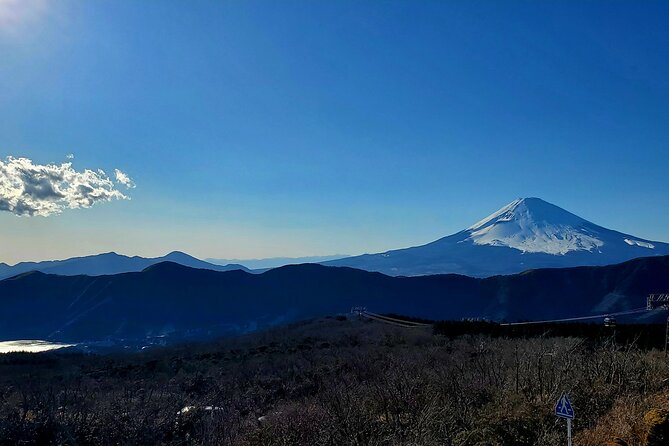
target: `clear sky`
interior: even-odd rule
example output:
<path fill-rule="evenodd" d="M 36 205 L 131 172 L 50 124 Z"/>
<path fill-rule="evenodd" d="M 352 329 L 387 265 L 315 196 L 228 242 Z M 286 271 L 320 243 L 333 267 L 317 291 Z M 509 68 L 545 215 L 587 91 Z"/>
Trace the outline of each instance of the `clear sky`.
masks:
<path fill-rule="evenodd" d="M 105 170 L 96 180 L 111 195 L 87 209 L 81 197 L 51 216 L 22 215 L 0 208 L 0 261 L 38 260 L 113 251 L 131 255 L 157 256 L 179 249 L 199 257 L 240 258 L 374 252 L 424 243 L 467 227 L 517 197 L 538 196 L 603 226 L 655 240 L 669 240 L 669 2 L 625 1 L 334 1 L 0 0 L 0 159 L 8 166 L 23 157 L 36 166 L 72 162 L 68 171 Z M 117 168 L 137 185 L 128 189 L 112 175 Z"/>

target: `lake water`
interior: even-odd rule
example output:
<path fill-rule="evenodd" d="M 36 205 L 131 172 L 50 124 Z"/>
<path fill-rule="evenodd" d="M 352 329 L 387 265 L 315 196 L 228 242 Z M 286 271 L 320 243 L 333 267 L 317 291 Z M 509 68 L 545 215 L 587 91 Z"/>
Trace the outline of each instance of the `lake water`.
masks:
<path fill-rule="evenodd" d="M 57 343 L 40 340 L 16 340 L 12 341 L 0 341 L 0 353 L 21 352 L 29 352 L 33 353 L 40 352 L 73 346 L 75 344 L 69 344 Z"/>

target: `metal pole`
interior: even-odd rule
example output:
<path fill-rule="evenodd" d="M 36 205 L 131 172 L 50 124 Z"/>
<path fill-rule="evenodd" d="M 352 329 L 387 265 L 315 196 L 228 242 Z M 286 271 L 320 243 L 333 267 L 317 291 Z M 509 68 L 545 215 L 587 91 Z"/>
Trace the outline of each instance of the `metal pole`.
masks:
<path fill-rule="evenodd" d="M 667 319 L 667 322 L 665 334 L 665 343 L 664 352 L 665 358 L 667 357 L 667 353 L 669 341 L 669 316 Z"/>
<path fill-rule="evenodd" d="M 571 426 L 572 420 L 569 418 L 567 418 L 567 430 L 568 442 L 568 446 L 572 446 L 572 441 Z"/>

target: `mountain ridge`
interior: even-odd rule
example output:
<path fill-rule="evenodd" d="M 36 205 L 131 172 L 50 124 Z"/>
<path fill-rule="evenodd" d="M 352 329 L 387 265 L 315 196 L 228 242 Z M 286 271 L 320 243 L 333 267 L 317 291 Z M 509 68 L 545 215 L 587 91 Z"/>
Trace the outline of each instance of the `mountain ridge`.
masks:
<path fill-rule="evenodd" d="M 154 264 L 166 261 L 173 261 L 187 266 L 218 271 L 225 271 L 237 269 L 247 270 L 243 265 L 217 265 L 206 262 L 179 251 L 173 251 L 161 257 L 149 258 L 137 256 L 125 256 L 112 251 L 90 256 L 79 256 L 66 259 L 36 262 L 21 262 L 14 265 L 0 264 L 0 280 L 28 272 L 33 271 L 69 276 L 84 275 L 97 276 L 118 274 L 128 272 L 139 272 Z"/>
<path fill-rule="evenodd" d="M 528 197 L 515 200 L 463 230 L 422 245 L 379 253 L 324 260 L 318 257 L 263 259 L 256 262 L 265 262 L 265 267 L 252 271 L 257 273 L 286 264 L 319 263 L 328 266 L 345 266 L 397 276 L 429 275 L 451 273 L 479 277 L 514 274 L 528 269 L 607 265 L 647 256 L 669 255 L 669 244 L 645 239 L 609 229 L 590 222 L 570 212 L 536 197 Z M 150 265 L 164 261 L 173 261 L 189 266 L 219 271 L 235 269 L 249 270 L 246 266 L 237 264 L 221 265 L 198 259 L 179 251 L 173 251 L 164 256 L 153 258 L 126 256 L 111 252 L 62 260 L 38 262 L 24 262 L 11 266 L 0 262 L 0 279 L 32 270 L 68 275 L 108 275 L 142 270 Z"/>
<path fill-rule="evenodd" d="M 207 258 L 203 259 L 208 262 L 221 265 L 228 264 L 240 264 L 252 270 L 265 270 L 282 266 L 294 264 L 313 263 L 321 263 L 326 261 L 349 257 L 351 255 L 343 254 L 333 254 L 335 255 L 314 256 L 292 257 L 273 257 L 265 258 L 243 259 L 227 259 Z"/>
<path fill-rule="evenodd" d="M 43 339 L 72 342 L 117 339 L 170 338 L 188 336 L 209 337 L 243 333 L 292 321 L 347 312 L 352 306 L 363 305 L 378 313 L 399 313 L 411 316 L 434 319 L 487 318 L 495 320 L 553 319 L 630 310 L 644 306 L 646 294 L 669 291 L 669 255 L 632 260 L 618 265 L 533 270 L 513 275 L 476 278 L 453 274 L 410 277 L 397 277 L 345 267 L 328 267 L 316 264 L 290 265 L 255 274 L 240 270 L 224 272 L 193 268 L 171 262 L 161 262 L 142 271 L 106 276 L 64 276 L 33 272 L 0 281 L 0 295 L 4 311 L 0 315 L 0 339 Z"/>

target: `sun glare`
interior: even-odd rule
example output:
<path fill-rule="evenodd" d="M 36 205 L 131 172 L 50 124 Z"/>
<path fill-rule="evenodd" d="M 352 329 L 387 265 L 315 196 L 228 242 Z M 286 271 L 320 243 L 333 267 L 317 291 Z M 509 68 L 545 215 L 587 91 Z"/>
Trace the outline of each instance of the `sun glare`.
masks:
<path fill-rule="evenodd" d="M 38 18 L 45 10 L 47 6 L 47 0 L 0 0 L 0 31 L 5 31 L 12 32 L 17 30 L 22 26 Z"/>

